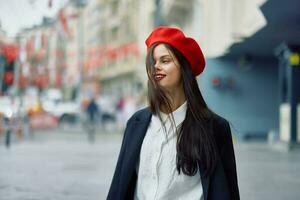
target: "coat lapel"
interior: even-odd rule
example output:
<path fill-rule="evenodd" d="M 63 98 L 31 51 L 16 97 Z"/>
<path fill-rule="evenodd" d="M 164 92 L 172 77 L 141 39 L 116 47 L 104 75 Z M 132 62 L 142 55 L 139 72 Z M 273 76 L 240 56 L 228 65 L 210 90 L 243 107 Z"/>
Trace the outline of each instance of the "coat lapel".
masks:
<path fill-rule="evenodd" d="M 130 152 L 128 152 L 129 163 L 130 165 L 135 167 L 137 163 L 137 161 L 139 157 L 142 144 L 150 122 L 151 117 L 150 115 L 149 120 L 147 120 L 135 121 L 133 125 L 132 131 L 131 133 L 133 137 L 132 136 L 130 143 L 129 141 L 130 148 Z"/>
<path fill-rule="evenodd" d="M 126 140 L 127 145 L 126 150 L 124 157 L 124 164 L 125 168 L 123 168 L 123 169 L 122 175 L 127 178 L 123 179 L 126 181 L 125 185 L 128 185 L 132 177 L 133 177 L 135 168 L 136 168 L 137 162 L 139 158 L 141 147 L 151 119 L 152 114 L 151 114 L 150 110 L 146 109 L 141 112 L 140 115 L 136 117 L 136 119 L 132 122 L 131 127 L 128 131 L 128 136 Z"/>

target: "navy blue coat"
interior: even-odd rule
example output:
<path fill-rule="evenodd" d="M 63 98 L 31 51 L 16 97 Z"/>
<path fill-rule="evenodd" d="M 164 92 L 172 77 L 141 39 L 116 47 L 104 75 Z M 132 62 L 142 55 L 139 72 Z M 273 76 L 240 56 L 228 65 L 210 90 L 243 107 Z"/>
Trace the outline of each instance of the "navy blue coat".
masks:
<path fill-rule="evenodd" d="M 128 121 L 124 134 L 124 136 L 117 164 L 110 188 L 107 198 L 107 200 L 129 200 L 133 199 L 137 178 L 136 170 L 135 170 L 140 153 L 141 146 L 149 124 L 151 120 L 152 115 L 149 109 L 145 108 L 135 113 Z M 204 200 L 239 200 L 239 192 L 237 180 L 236 167 L 233 145 L 229 123 L 224 119 L 219 116 L 214 114 L 212 118 L 206 123 L 212 128 L 217 146 L 220 158 L 211 176 L 201 176 L 203 190 Z"/>

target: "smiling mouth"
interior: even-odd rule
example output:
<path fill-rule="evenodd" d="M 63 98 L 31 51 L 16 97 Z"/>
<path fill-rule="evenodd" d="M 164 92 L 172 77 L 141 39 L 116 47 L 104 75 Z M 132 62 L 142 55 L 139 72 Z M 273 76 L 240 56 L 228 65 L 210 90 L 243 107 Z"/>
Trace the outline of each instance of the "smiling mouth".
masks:
<path fill-rule="evenodd" d="M 154 77 L 155 80 L 158 81 L 159 81 L 166 77 L 166 75 L 160 74 L 156 74 Z"/>

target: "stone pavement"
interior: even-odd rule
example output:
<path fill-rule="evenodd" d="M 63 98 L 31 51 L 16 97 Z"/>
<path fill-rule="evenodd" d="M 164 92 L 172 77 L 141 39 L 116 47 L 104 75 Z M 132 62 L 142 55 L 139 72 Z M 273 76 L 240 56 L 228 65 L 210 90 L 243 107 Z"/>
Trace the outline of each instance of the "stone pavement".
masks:
<path fill-rule="evenodd" d="M 300 200 L 300 151 L 298 150 L 287 152 L 279 151 L 265 143 L 260 143 L 239 143 L 235 145 L 236 156 L 239 186 L 240 187 L 241 199 L 250 200 Z"/>
<path fill-rule="evenodd" d="M 13 143 L 10 149 L 6 149 L 2 142 L 0 145 L 0 200 L 100 200 L 105 199 L 109 186 L 115 165 L 120 146 L 121 138 L 121 134 L 97 134 L 96 141 L 93 145 L 87 142 L 87 137 L 84 133 L 76 132 L 49 131 L 42 133 L 37 133 L 33 139 Z M 238 171 L 239 186 L 242 200 L 296 200 L 300 199 L 300 152 L 296 151 L 287 153 L 272 150 L 266 143 L 237 143 L 235 147 Z"/>
<path fill-rule="evenodd" d="M 91 144 L 87 142 L 87 135 L 78 133 L 65 133 L 61 134 L 53 132 L 45 132 L 45 133 L 36 134 L 33 140 L 13 143 L 9 149 L 5 149 L 3 144 L 0 145 L 0 200 L 100 200 L 105 199 L 109 185 L 120 146 L 121 134 L 103 135 L 98 134 L 95 143 Z"/>

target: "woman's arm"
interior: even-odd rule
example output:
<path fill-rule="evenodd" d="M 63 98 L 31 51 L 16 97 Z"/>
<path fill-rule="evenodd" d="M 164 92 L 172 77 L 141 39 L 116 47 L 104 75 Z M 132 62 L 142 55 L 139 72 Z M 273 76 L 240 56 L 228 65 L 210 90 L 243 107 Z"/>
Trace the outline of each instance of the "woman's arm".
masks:
<path fill-rule="evenodd" d="M 236 164 L 234 151 L 231 131 L 229 123 L 225 120 L 223 127 L 224 132 L 223 133 L 222 147 L 221 158 L 228 184 L 231 197 L 232 200 L 238 200 L 240 199 L 239 194 L 238 183 L 237 179 Z"/>

